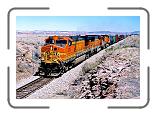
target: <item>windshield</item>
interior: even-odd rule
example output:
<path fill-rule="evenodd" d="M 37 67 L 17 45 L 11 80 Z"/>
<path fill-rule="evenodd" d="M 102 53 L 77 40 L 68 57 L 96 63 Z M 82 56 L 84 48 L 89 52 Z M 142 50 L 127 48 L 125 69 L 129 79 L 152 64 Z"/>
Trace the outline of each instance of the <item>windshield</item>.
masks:
<path fill-rule="evenodd" d="M 54 39 L 53 41 L 52 36 L 50 36 L 49 39 L 48 38 L 45 42 L 45 45 L 50 44 L 54 44 Z"/>
<path fill-rule="evenodd" d="M 66 40 L 56 40 L 56 45 L 62 47 L 66 47 L 64 46 L 68 43 L 67 42 Z"/>

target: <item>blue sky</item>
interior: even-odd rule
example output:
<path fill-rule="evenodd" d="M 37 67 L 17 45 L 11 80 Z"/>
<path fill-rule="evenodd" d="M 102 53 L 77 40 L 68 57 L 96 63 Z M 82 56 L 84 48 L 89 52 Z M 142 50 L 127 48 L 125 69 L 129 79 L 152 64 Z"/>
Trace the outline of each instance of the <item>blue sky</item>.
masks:
<path fill-rule="evenodd" d="M 16 30 L 35 30 L 54 31 L 88 31 L 86 32 L 93 31 L 104 31 L 121 32 L 125 32 L 140 31 L 140 16 L 17 16 L 16 19 Z"/>

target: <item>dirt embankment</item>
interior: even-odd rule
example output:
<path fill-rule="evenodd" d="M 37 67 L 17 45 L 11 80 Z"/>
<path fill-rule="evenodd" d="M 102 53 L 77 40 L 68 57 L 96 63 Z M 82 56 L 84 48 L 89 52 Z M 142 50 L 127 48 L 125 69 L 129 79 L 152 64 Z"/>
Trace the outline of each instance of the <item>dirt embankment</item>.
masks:
<path fill-rule="evenodd" d="M 16 41 L 16 81 L 19 82 L 24 79 L 28 78 L 33 75 L 36 71 L 38 67 L 39 60 L 38 56 L 39 58 L 39 48 L 41 47 L 38 47 L 42 44 L 41 42 L 43 38 L 39 38 L 35 36 L 18 35 Z"/>
<path fill-rule="evenodd" d="M 83 98 L 88 99 L 95 98 L 93 99 L 100 98 L 98 99 L 109 98 L 117 98 L 122 99 L 135 98 L 139 98 L 140 94 L 140 60 L 139 37 L 128 37 L 128 38 L 118 43 L 113 45 L 106 49 L 104 55 L 100 58 L 98 66 L 96 66 L 93 68 L 90 67 L 92 66 L 88 63 L 84 64 L 83 69 L 83 76 L 77 79 L 70 85 L 69 94 L 72 98 Z"/>
<path fill-rule="evenodd" d="M 140 94 L 140 60 L 139 37 L 129 37 L 124 40 L 119 42 L 119 43 L 113 45 L 106 49 L 104 55 L 100 58 L 98 66 L 96 66 L 93 68 L 90 67 L 92 66 L 88 63 L 84 64 L 83 69 L 83 75 L 79 78 L 74 81 L 73 82 L 70 86 L 69 91 L 68 89 L 69 95 L 73 98 L 78 98 L 91 99 L 91 98 L 95 99 L 100 98 L 98 99 L 109 98 L 117 98 L 122 99 L 135 98 L 139 98 Z"/>

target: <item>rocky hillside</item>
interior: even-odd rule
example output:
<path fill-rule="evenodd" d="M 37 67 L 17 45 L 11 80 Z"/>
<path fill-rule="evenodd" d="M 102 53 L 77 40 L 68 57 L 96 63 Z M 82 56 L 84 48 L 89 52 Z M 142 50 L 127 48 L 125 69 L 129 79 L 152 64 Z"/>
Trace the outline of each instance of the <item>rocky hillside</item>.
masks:
<path fill-rule="evenodd" d="M 71 84 L 67 94 L 72 98 L 91 99 L 97 99 L 110 98 L 108 99 L 117 98 L 122 99 L 135 98 L 139 98 L 140 94 L 140 61 L 139 38 L 137 37 L 128 37 L 128 38 L 118 43 L 113 45 L 106 49 L 106 51 L 103 56 L 99 59 L 96 61 L 98 62 L 97 66 L 93 67 L 92 68 L 93 64 L 87 63 L 86 62 L 82 68 L 83 72 L 83 73 L 80 78 L 74 80 Z"/>
<path fill-rule="evenodd" d="M 39 48 L 41 47 L 38 47 L 42 44 L 41 42 L 43 38 L 44 37 L 40 38 L 35 36 L 18 35 L 17 37 L 16 44 L 16 81 L 18 82 L 23 79 L 27 78 L 33 75 L 36 70 L 37 70 L 38 66 L 39 58 L 38 59 L 39 55 Z"/>

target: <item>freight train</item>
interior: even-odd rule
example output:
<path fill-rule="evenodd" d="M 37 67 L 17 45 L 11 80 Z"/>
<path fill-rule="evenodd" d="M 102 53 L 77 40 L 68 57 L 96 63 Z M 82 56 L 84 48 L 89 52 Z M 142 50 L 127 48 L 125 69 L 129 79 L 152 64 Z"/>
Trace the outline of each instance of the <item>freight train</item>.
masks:
<path fill-rule="evenodd" d="M 58 76 L 64 73 L 81 61 L 86 59 L 103 49 L 125 38 L 127 36 L 123 35 L 117 35 L 113 36 L 105 35 L 77 35 L 75 36 L 49 36 L 49 37 L 45 39 L 45 43 L 43 47 L 42 45 L 40 51 L 41 49 L 40 65 L 35 75 L 49 76 L 50 77 L 54 76 Z"/>

